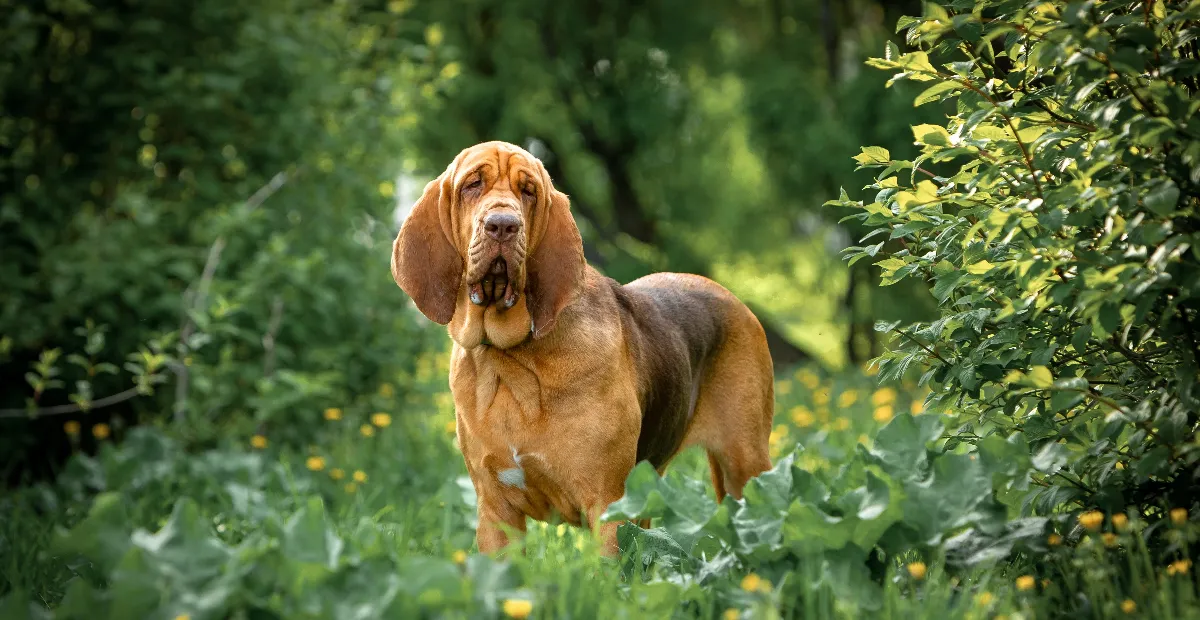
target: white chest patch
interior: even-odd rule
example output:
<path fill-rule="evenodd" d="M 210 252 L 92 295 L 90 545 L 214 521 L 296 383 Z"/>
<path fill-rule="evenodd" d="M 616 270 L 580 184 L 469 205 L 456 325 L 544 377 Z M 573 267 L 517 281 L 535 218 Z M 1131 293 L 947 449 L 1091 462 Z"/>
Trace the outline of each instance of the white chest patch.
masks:
<path fill-rule="evenodd" d="M 515 447 L 510 446 L 514 463 L 514 467 L 502 470 L 496 474 L 500 483 L 509 486 L 524 490 L 526 488 L 525 479 L 525 472 L 521 465 L 521 457 Z"/>

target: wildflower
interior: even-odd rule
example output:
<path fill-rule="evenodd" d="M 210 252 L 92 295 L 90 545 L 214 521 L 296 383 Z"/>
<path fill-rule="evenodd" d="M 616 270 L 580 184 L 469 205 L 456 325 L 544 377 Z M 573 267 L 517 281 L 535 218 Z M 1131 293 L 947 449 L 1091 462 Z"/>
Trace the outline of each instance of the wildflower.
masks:
<path fill-rule="evenodd" d="M 1081 525 L 1088 530 L 1095 531 L 1099 530 L 1103 522 L 1104 518 L 1103 514 L 1098 511 L 1089 511 L 1079 515 L 1078 520 Z"/>
<path fill-rule="evenodd" d="M 1102 535 L 1102 539 L 1106 547 L 1115 547 L 1118 539 L 1116 533 L 1107 532 Z"/>
<path fill-rule="evenodd" d="M 840 393 L 838 400 L 838 405 L 843 408 L 852 406 L 858 399 L 858 394 L 853 390 L 848 390 Z"/>
<path fill-rule="evenodd" d="M 1036 582 L 1034 577 L 1030 575 L 1022 575 L 1015 580 L 1015 585 L 1019 591 L 1027 591 L 1032 590 L 1036 587 Z"/>
<path fill-rule="evenodd" d="M 754 573 L 748 573 L 742 580 L 740 585 L 742 589 L 748 592 L 755 592 L 768 593 L 772 588 L 772 584 L 767 580 L 760 577 Z"/>
<path fill-rule="evenodd" d="M 918 415 L 924 411 L 924 404 L 922 400 L 918 400 L 914 399 L 911 403 L 910 407 L 910 411 L 912 415 Z"/>
<path fill-rule="evenodd" d="M 324 410 L 324 418 L 329 421 L 336 421 L 342 419 L 342 410 L 339 408 L 328 408 Z"/>
<path fill-rule="evenodd" d="M 251 437 L 250 442 L 251 446 L 256 449 L 264 449 L 268 446 L 268 441 L 266 437 L 260 434 L 256 434 Z"/>
<path fill-rule="evenodd" d="M 372 425 L 368 424 L 363 424 L 360 428 L 360 433 L 365 437 L 372 437 L 375 433 L 375 429 Z"/>
<path fill-rule="evenodd" d="M 1174 575 L 1179 574 L 1181 575 L 1188 572 L 1192 564 L 1191 560 L 1183 559 L 1171 563 L 1168 567 L 1167 571 L 1168 575 Z"/>
<path fill-rule="evenodd" d="M 81 427 L 80 422 L 72 420 L 64 423 L 64 430 L 68 435 L 73 436 L 77 436 L 80 432 Z"/>
<path fill-rule="evenodd" d="M 1131 599 L 1125 599 L 1121 604 L 1121 609 L 1124 613 L 1128 614 L 1132 614 L 1136 612 L 1137 606 L 1135 602 Z"/>
<path fill-rule="evenodd" d="M 367 474 L 361 470 L 356 470 L 352 476 L 354 481 L 360 483 L 365 483 L 368 478 Z"/>
<path fill-rule="evenodd" d="M 893 416 L 893 409 L 891 405 L 881 405 L 876 408 L 872 417 L 879 423 L 885 423 L 891 420 Z"/>
<path fill-rule="evenodd" d="M 736 609 L 732 608 L 727 608 L 723 613 L 723 620 L 735 620 L 739 617 L 739 613 Z"/>
<path fill-rule="evenodd" d="M 318 456 L 311 456 L 306 461 L 306 467 L 312 471 L 320 471 L 324 469 L 326 465 L 325 458 Z"/>
<path fill-rule="evenodd" d="M 894 403 L 896 399 L 897 393 L 895 389 L 891 387 L 883 387 L 876 391 L 872 396 L 872 404 L 877 406 L 884 405 L 889 405 Z"/>
<path fill-rule="evenodd" d="M 449 434 L 455 434 L 457 429 L 456 428 L 456 420 L 449 420 L 445 425 L 445 431 Z"/>
<path fill-rule="evenodd" d="M 111 432 L 110 426 L 104 423 L 98 423 L 92 429 L 92 433 L 95 438 L 99 440 L 107 439 L 110 436 Z"/>
<path fill-rule="evenodd" d="M 865 434 L 860 434 L 857 440 L 858 443 L 866 445 L 870 442 L 869 436 Z"/>
<path fill-rule="evenodd" d="M 917 580 L 922 580 L 926 577 L 927 570 L 926 563 L 918 561 L 907 564 L 907 569 L 910 575 Z"/>
<path fill-rule="evenodd" d="M 777 395 L 788 396 L 792 391 L 792 382 L 784 380 L 777 383 L 776 386 L 775 391 Z"/>
<path fill-rule="evenodd" d="M 384 428 L 390 425 L 392 420 L 390 415 L 386 413 L 374 413 L 371 417 L 371 423 L 380 428 Z"/>
<path fill-rule="evenodd" d="M 1056 533 L 1052 533 L 1047 540 L 1049 546 L 1054 547 L 1061 545 L 1063 541 L 1062 537 Z"/>
<path fill-rule="evenodd" d="M 1186 508 L 1179 507 L 1171 509 L 1169 513 L 1172 524 L 1183 525 L 1188 520 L 1188 512 Z"/>
<path fill-rule="evenodd" d="M 174 620 L 191 620 L 191 616 L 188 614 L 177 614 L 179 615 L 175 616 Z"/>
<path fill-rule="evenodd" d="M 1122 531 L 1126 529 L 1129 521 L 1128 516 L 1122 513 L 1118 513 L 1111 516 L 1112 523 L 1115 528 Z"/>
<path fill-rule="evenodd" d="M 791 410 L 790 415 L 792 421 L 797 427 L 804 428 L 808 427 L 815 423 L 815 418 L 809 409 L 803 406 L 796 406 Z"/>
<path fill-rule="evenodd" d="M 466 562 L 467 556 L 466 552 L 462 550 L 457 550 L 453 552 L 452 557 L 453 561 L 457 564 L 462 564 Z"/>
<path fill-rule="evenodd" d="M 358 489 L 358 485 L 354 482 L 349 482 L 344 485 L 344 489 L 346 493 L 350 494 L 354 494 Z"/>
<path fill-rule="evenodd" d="M 391 398 L 394 394 L 394 390 L 393 386 L 389 383 L 385 383 L 381 384 L 378 391 L 380 396 L 387 398 Z"/>
<path fill-rule="evenodd" d="M 976 596 L 976 602 L 979 606 L 983 607 L 987 607 L 993 602 L 994 596 L 989 592 L 982 592 Z"/>
<path fill-rule="evenodd" d="M 815 405 L 820 406 L 828 405 L 831 399 L 828 389 L 824 391 L 818 391 L 813 393 L 813 401 Z"/>
<path fill-rule="evenodd" d="M 506 599 L 502 605 L 504 613 L 510 617 L 520 620 L 528 617 L 532 610 L 533 605 L 531 601 L 518 599 Z"/>
<path fill-rule="evenodd" d="M 345 477 L 345 471 L 340 468 L 334 468 L 330 470 L 329 474 L 332 479 L 336 481 L 341 480 Z"/>
<path fill-rule="evenodd" d="M 821 384 L 819 379 L 810 369 L 801 369 L 795 374 L 796 378 L 810 390 L 814 390 Z"/>
<path fill-rule="evenodd" d="M 834 430 L 839 431 L 844 431 L 850 428 L 850 423 L 849 419 L 843 418 L 839 418 L 833 422 L 832 426 Z"/>

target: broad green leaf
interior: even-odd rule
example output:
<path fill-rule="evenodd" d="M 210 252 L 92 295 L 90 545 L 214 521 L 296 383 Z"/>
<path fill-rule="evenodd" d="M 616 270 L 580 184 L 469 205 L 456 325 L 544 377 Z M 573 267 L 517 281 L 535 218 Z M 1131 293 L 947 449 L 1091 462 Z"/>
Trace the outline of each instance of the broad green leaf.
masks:
<path fill-rule="evenodd" d="M 956 81 L 948 80 L 940 82 L 928 88 L 916 97 L 914 103 L 914 107 L 918 107 L 925 104 L 939 99 L 949 92 L 959 90 L 964 87 Z"/>
<path fill-rule="evenodd" d="M 1053 385 L 1054 379 L 1050 370 L 1045 366 L 1033 366 L 1026 375 L 1031 385 L 1038 388 L 1047 388 Z"/>

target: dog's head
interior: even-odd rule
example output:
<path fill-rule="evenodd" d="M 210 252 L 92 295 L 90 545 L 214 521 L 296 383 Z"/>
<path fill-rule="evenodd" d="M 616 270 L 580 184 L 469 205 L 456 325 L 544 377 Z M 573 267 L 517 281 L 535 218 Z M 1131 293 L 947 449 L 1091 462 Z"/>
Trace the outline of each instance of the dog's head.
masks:
<path fill-rule="evenodd" d="M 531 320 L 534 339 L 545 335 L 581 284 L 584 265 L 581 237 L 570 212 L 568 197 L 554 188 L 543 163 L 522 148 L 505 142 L 485 142 L 463 150 L 440 176 L 429 183 L 400 230 L 393 247 L 391 270 L 398 285 L 409 295 L 426 318 L 447 325 L 458 314 L 470 312 L 469 305 L 501 314 L 523 302 Z"/>

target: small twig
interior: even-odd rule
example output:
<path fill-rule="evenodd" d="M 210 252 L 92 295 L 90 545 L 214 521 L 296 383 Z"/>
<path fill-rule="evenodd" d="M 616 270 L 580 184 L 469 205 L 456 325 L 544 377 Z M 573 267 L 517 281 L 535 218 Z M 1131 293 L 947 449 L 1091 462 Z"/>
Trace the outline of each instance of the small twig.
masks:
<path fill-rule="evenodd" d="M 191 312 L 200 310 L 206 301 L 208 290 L 220 261 L 222 251 L 226 245 L 225 236 L 218 236 L 210 248 L 204 268 L 193 293 L 185 293 L 185 319 L 180 331 L 179 351 L 180 357 L 185 357 L 189 351 L 189 341 L 196 327 Z M 287 171 L 280 171 L 247 199 L 244 206 L 245 212 L 249 213 L 257 208 L 282 187 L 289 179 Z M 175 364 L 177 378 L 174 410 L 175 420 L 180 420 L 186 411 L 189 386 L 189 373 L 185 364 Z"/>
<path fill-rule="evenodd" d="M 943 363 L 949 365 L 949 362 L 934 350 L 907 333 L 902 329 L 897 328 L 896 331 L 938 359 Z"/>
<path fill-rule="evenodd" d="M 85 410 L 83 405 L 74 403 L 35 409 L 0 409 L 0 418 L 34 418 L 46 415 L 58 415 L 79 412 Z M 140 387 L 134 387 L 119 393 L 95 400 L 87 403 L 87 410 L 92 410 L 109 406 L 134 398 L 140 393 Z"/>
<path fill-rule="evenodd" d="M 277 295 L 274 299 L 272 306 L 272 310 L 267 331 L 264 335 L 262 341 L 264 349 L 264 376 L 269 377 L 273 375 L 275 356 L 275 336 L 281 324 L 284 305 L 282 298 Z"/>

